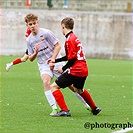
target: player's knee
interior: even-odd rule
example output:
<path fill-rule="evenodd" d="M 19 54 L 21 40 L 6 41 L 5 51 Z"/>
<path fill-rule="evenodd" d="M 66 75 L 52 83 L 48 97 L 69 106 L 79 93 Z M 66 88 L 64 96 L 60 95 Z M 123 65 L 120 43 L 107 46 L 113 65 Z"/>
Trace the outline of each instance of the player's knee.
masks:
<path fill-rule="evenodd" d="M 76 92 L 73 85 L 70 85 L 69 88 L 71 91 Z"/>
<path fill-rule="evenodd" d="M 46 80 L 43 80 L 44 87 L 46 88 L 50 88 L 50 81 Z"/>
<path fill-rule="evenodd" d="M 50 88 L 55 88 L 56 87 L 55 83 L 52 83 L 50 86 Z"/>
<path fill-rule="evenodd" d="M 75 90 L 78 94 L 82 94 L 84 92 L 82 91 L 84 90 L 75 88 Z"/>
<path fill-rule="evenodd" d="M 50 87 L 53 92 L 55 89 L 59 89 L 59 87 L 55 82 L 51 84 Z"/>

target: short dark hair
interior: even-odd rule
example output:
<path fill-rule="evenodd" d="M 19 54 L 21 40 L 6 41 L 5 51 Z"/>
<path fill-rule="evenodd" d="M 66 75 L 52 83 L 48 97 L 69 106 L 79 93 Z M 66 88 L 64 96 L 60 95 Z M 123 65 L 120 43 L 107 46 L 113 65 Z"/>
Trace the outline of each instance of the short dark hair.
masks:
<path fill-rule="evenodd" d="M 74 27 L 74 20 L 72 18 L 68 17 L 64 18 L 61 22 L 61 24 L 64 24 L 67 29 L 71 29 L 71 31 Z"/>
<path fill-rule="evenodd" d="M 29 23 L 27 22 L 34 20 L 32 21 L 37 20 L 38 20 L 38 16 L 34 14 L 30 13 L 31 14 L 26 15 L 25 19 L 24 17 L 26 23 Z"/>

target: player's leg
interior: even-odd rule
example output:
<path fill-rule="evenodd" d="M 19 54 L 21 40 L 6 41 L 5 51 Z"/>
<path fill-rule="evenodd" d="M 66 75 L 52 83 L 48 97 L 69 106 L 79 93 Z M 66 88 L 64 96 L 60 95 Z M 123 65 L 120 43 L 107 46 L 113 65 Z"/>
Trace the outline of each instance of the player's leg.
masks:
<path fill-rule="evenodd" d="M 59 116 L 68 116 L 66 117 L 71 116 L 70 111 L 69 111 L 65 101 L 64 98 L 63 94 L 62 93 L 59 89 L 61 88 L 54 82 L 51 86 L 52 93 L 55 98 L 57 103 L 61 110 L 61 111 L 56 114 L 50 116 L 58 117 Z"/>
<path fill-rule="evenodd" d="M 91 108 L 92 110 L 93 115 L 97 115 L 101 110 L 101 109 L 97 107 L 90 94 L 87 90 L 83 89 L 84 84 L 86 79 L 86 77 L 82 78 L 77 77 L 73 85 L 75 87 L 75 91 L 82 96 L 82 97 Z"/>
<path fill-rule="evenodd" d="M 87 90 L 84 89 L 82 93 L 80 94 L 84 99 L 90 106 L 92 110 L 93 115 L 97 115 L 101 110 L 101 109 L 97 107 L 92 98 L 90 94 Z"/>
<path fill-rule="evenodd" d="M 29 54 L 25 54 L 21 59 L 21 62 L 26 62 L 27 61 L 29 56 L 27 55 Z"/>
<path fill-rule="evenodd" d="M 28 54 L 23 54 L 25 55 L 21 58 L 19 58 L 13 61 L 13 65 L 14 65 L 18 64 L 22 62 L 26 62 L 28 59 Z"/>
<path fill-rule="evenodd" d="M 82 102 L 87 110 L 90 110 L 90 107 L 85 101 L 74 89 L 73 85 L 72 85 L 70 86 L 69 87 L 69 88 L 72 92 L 73 90 L 74 95 Z"/>
<path fill-rule="evenodd" d="M 63 88 L 65 88 L 71 85 L 72 83 L 71 84 L 72 80 L 68 77 L 66 76 L 69 74 L 63 73 L 62 75 L 57 78 L 53 84 L 51 84 L 51 88 L 54 98 L 55 96 L 56 101 L 61 109 L 62 110 L 58 113 L 54 115 L 51 115 L 56 117 L 61 116 L 71 116 L 70 111 L 69 111 L 65 101 L 64 98 L 64 97 L 60 90 L 58 89 Z"/>
<path fill-rule="evenodd" d="M 28 50 L 26 50 L 26 52 L 22 58 L 18 58 L 11 62 L 6 64 L 6 71 L 8 72 L 10 68 L 14 65 L 18 64 L 22 62 L 26 62 L 28 59 Z"/>
<path fill-rule="evenodd" d="M 21 58 L 19 58 L 15 59 L 15 60 L 11 62 L 6 64 L 6 71 L 8 72 L 11 67 L 16 64 L 21 63 Z"/>
<path fill-rule="evenodd" d="M 52 110 L 52 113 L 57 113 L 57 108 L 55 99 L 52 94 L 50 87 L 51 82 L 51 78 L 48 74 L 44 74 L 43 73 L 42 78 L 44 89 L 44 93 L 49 104 L 52 108 L 53 112 Z M 51 115 L 52 115 L 52 114 L 51 113 Z"/>
<path fill-rule="evenodd" d="M 90 107 L 85 101 L 78 93 L 74 91 L 73 85 L 72 85 L 68 87 L 80 101 L 83 103 L 87 110 L 90 110 Z M 56 63 L 53 73 L 56 78 L 58 78 L 61 74 L 56 71 L 58 68 L 66 64 L 64 63 L 66 62 L 61 62 L 57 64 Z"/>
<path fill-rule="evenodd" d="M 44 95 L 45 95 L 48 102 L 52 109 L 52 113 L 50 115 L 56 114 L 57 112 L 57 108 L 55 98 L 53 96 L 52 92 L 50 88 L 51 80 L 53 76 L 52 72 L 49 67 L 50 66 L 48 66 L 44 64 L 38 64 L 38 65 L 40 72 L 41 78 L 43 83 L 44 89 Z"/>

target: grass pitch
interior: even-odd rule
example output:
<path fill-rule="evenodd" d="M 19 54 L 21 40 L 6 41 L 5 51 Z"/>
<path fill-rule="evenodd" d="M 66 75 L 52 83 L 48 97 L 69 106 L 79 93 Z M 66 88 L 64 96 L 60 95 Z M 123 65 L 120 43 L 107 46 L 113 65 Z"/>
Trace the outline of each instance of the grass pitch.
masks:
<path fill-rule="evenodd" d="M 64 95 L 66 101 L 71 112 L 72 117 L 68 117 L 54 118 L 49 116 L 51 109 L 44 95 L 42 83 L 37 66 L 36 61 L 32 63 L 28 61 L 12 67 L 9 72 L 5 71 L 5 64 L 19 57 L 11 56 L 2 56 L 1 59 L 0 86 L 0 90 L 1 94 L 0 101 L 1 114 L 0 129 L 1 133 L 86 133 L 90 132 L 95 133 L 111 133 L 112 131 L 121 129 L 120 125 L 119 127 L 111 129 L 111 124 L 116 123 L 116 124 L 133 123 L 132 120 L 132 61 L 124 60 L 114 60 L 92 59 L 87 59 L 88 64 L 89 68 L 89 76 L 85 84 L 85 88 L 90 92 L 96 104 L 102 109 L 101 113 L 97 116 L 93 116 L 89 111 L 87 111 L 83 105 L 74 95 L 68 88 L 64 89 L 61 89 Z M 93 123 L 95 127 L 93 130 L 88 127 L 89 129 L 84 128 L 84 125 L 86 122 L 90 123 L 92 127 Z"/>

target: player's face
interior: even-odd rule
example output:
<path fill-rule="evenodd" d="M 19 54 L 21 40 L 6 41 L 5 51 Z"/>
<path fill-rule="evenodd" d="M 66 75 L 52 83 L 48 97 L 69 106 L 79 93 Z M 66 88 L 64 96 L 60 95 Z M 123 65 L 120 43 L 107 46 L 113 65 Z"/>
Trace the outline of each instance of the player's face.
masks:
<path fill-rule="evenodd" d="M 61 24 L 62 32 L 64 36 L 65 34 L 65 25 L 63 24 Z"/>
<path fill-rule="evenodd" d="M 30 29 L 32 33 L 36 35 L 38 31 L 38 21 L 36 20 L 32 21 L 29 21 L 27 24 L 28 28 Z"/>

